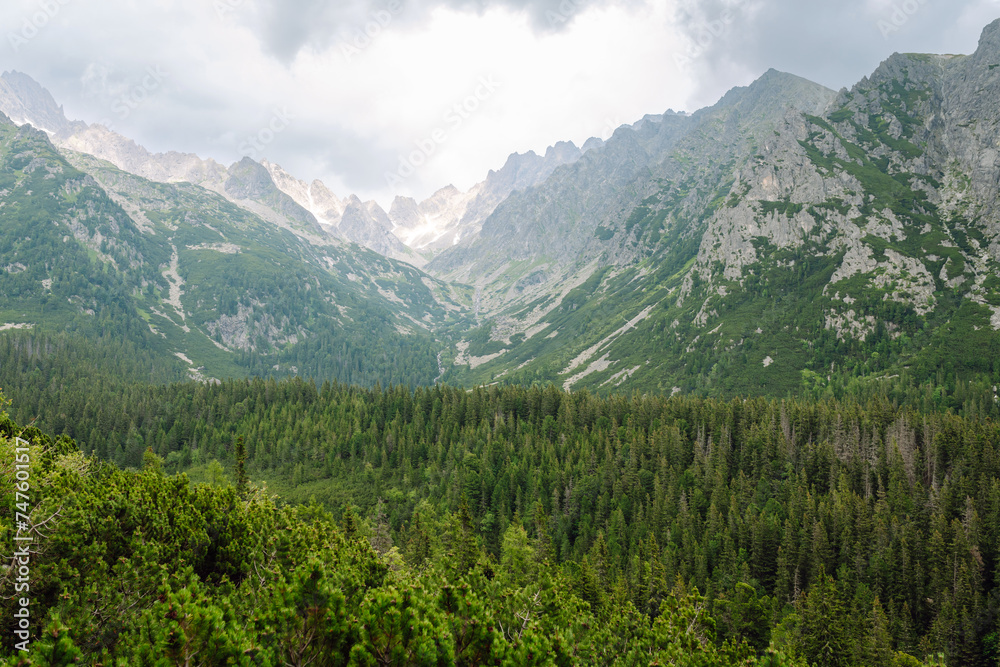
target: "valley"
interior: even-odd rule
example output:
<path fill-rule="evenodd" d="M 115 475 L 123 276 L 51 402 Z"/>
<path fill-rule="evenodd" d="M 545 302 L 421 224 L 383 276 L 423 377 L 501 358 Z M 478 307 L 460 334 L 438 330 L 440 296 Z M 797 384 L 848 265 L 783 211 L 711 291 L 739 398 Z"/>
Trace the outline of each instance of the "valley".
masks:
<path fill-rule="evenodd" d="M 13 633 L 0 634 L 0 664 L 479 665 L 994 666 L 1000 658 L 1000 106 L 1000 26 L 989 23 L 971 55 L 894 53 L 855 85 L 837 91 L 774 68 L 698 111 L 651 113 L 600 138 L 514 154 L 465 191 L 447 184 L 423 199 L 366 200 L 249 154 L 227 166 L 189 152 L 154 153 L 106 126 L 70 119 L 43 85 L 20 71 L 0 75 L 0 471 L 31 486 L 0 486 L 0 535 L 9 546 L 31 532 L 33 655 L 22 661 Z M 24 606 L 13 594 L 0 596 L 5 619 Z M 14 583 L 14 555 L 0 585 Z"/>
<path fill-rule="evenodd" d="M 1000 287 L 992 277 L 997 258 L 988 127 L 994 114 L 982 92 L 998 85 L 992 66 L 1000 55 L 995 23 L 971 56 L 894 55 L 866 80 L 840 93 L 774 70 L 697 113 L 648 116 L 580 149 L 566 142 L 544 154 L 515 155 L 467 193 L 447 186 L 422 203 L 398 197 L 388 211 L 350 195 L 340 198 L 319 182 L 301 182 L 275 164 L 244 159 L 228 168 L 187 154 L 153 154 L 104 128 L 65 120 L 48 93 L 21 74 L 7 73 L 3 108 L 49 126 L 44 133 L 6 130 L 31 147 L 4 142 L 8 165 L 31 166 L 4 198 L 35 191 L 27 184 L 41 163 L 81 187 L 85 183 L 113 209 L 126 235 L 99 226 L 85 232 L 67 195 L 51 213 L 100 265 L 118 267 L 127 256 L 133 276 L 122 283 L 131 306 L 168 358 L 183 354 L 210 379 L 253 374 L 408 383 L 553 382 L 568 389 L 679 391 L 725 396 L 764 390 L 777 395 L 903 373 L 919 385 L 942 368 L 946 377 L 993 373 L 995 354 L 942 357 L 940 351 L 956 345 L 994 351 L 1000 319 Z M 374 331 L 389 349 L 421 348 L 421 365 L 401 374 L 386 367 L 358 375 L 315 354 L 328 345 L 356 344 L 361 331 Z M 45 327 L 85 311 L 68 292 L 39 322 L 9 309 L 9 325 Z M 51 276 L 33 266 L 24 275 L 6 271 L 3 280 L 34 281 L 33 300 Z M 7 251 L 4 265 L 28 267 L 19 253 Z"/>

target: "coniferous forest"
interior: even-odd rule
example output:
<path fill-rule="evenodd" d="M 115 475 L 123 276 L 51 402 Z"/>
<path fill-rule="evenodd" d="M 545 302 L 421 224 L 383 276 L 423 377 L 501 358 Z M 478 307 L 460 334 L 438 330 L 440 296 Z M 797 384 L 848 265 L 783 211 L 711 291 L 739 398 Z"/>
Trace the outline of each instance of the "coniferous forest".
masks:
<path fill-rule="evenodd" d="M 130 385 L 116 404 L 77 412 L 57 428 L 44 416 L 26 429 L 4 418 L 3 472 L 12 474 L 16 435 L 31 442 L 31 519 L 37 539 L 32 556 L 32 621 L 44 635 L 33 647 L 30 664 L 372 664 L 997 665 L 1000 616 L 1000 430 L 992 397 L 964 384 L 949 396 L 917 387 L 826 399 L 731 399 L 568 393 L 549 387 L 373 389 L 295 381 L 242 380 L 216 384 Z M 11 544 L 15 498 L 4 500 L 4 544 Z M 16 665 L 12 634 L 4 636 L 4 649 Z M 11 619 L 16 601 L 6 598 L 3 614 Z"/>

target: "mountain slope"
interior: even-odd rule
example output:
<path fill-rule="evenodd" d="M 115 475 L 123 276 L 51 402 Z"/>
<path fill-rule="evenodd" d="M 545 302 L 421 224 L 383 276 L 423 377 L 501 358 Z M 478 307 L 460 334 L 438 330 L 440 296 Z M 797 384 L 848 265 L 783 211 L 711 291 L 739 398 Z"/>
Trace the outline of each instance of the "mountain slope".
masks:
<path fill-rule="evenodd" d="M 855 380 L 903 373 L 919 381 L 953 381 L 956 376 L 998 377 L 1000 304 L 997 257 L 995 117 L 1000 58 L 1000 23 L 993 23 L 972 56 L 895 55 L 852 90 L 837 95 L 787 75 L 770 72 L 747 89 L 731 91 L 716 107 L 616 136 L 534 190 L 510 198 L 484 224 L 481 240 L 444 252 L 428 266 L 441 277 L 456 277 L 477 284 L 480 325 L 457 345 L 451 379 L 467 382 L 551 380 L 570 388 L 634 388 L 732 394 L 840 390 Z"/>
<path fill-rule="evenodd" d="M 715 105 L 689 115 L 666 112 L 618 129 L 609 140 L 557 145 L 544 155 L 512 155 L 506 166 L 466 193 L 446 187 L 424 202 L 398 197 L 389 212 L 355 197 L 339 198 L 321 184 L 300 182 L 276 165 L 244 160 L 200 185 L 154 182 L 63 146 L 74 167 L 64 163 L 44 134 L 8 126 L 3 151 L 18 165 L 0 204 L 14 211 L 25 202 L 42 167 L 90 184 L 103 203 L 78 207 L 74 184 L 61 185 L 66 194 L 43 201 L 60 236 L 78 240 L 102 273 L 114 275 L 127 303 L 148 324 L 141 335 L 215 376 L 252 372 L 305 373 L 363 381 L 553 382 L 568 389 L 678 391 L 725 395 L 843 392 L 877 378 L 904 376 L 907 381 L 954 384 L 958 378 L 1000 379 L 1000 224 L 997 213 L 1000 34 L 1000 20 L 987 27 L 976 52 L 969 56 L 894 55 L 849 91 L 836 92 L 773 69 L 749 86 L 733 89 Z M 31 243 L 10 244 L 1 260 L 11 287 L 45 255 Z M 30 325 L 26 311 L 43 294 L 25 286 L 5 311 L 5 325 Z M 52 302 L 50 324 L 76 321 L 94 307 L 79 306 L 76 291 Z M 22 80 L 29 102 L 56 118 L 62 110 Z M 9 106 L 18 87 L 7 81 L 0 102 Z M 410 262 L 395 262 L 349 240 Z M 86 234 L 72 221 L 94 218 Z M 31 249 L 30 264 L 17 253 Z"/>
<path fill-rule="evenodd" d="M 193 377 L 239 376 L 248 373 L 299 373 L 364 383 L 381 382 L 428 383 L 439 373 L 428 321 L 447 322 L 462 309 L 450 299 L 451 291 L 412 268 L 343 242 L 319 247 L 242 209 L 209 190 L 188 183 L 168 184 L 149 181 L 83 154 L 70 154 L 75 166 L 68 164 L 42 133 L 4 120 L 0 133 L 4 180 L 0 195 L 2 309 L 0 319 L 8 327 L 31 327 L 41 331 L 70 330 L 89 337 L 108 326 L 139 345 L 184 361 Z M 228 185 L 242 196 L 266 197 L 270 179 L 254 181 L 252 165 L 246 178 Z"/>
<path fill-rule="evenodd" d="M 669 113 L 617 131 L 603 146 L 588 151 L 577 163 L 556 170 L 544 184 L 508 199 L 484 224 L 480 238 L 441 254 L 428 266 L 440 276 L 475 282 L 479 296 L 477 314 L 490 323 L 460 345 L 470 345 L 456 356 L 474 372 L 458 376 L 483 379 L 513 368 L 527 369 L 515 375 L 567 382 L 586 369 L 591 347 L 628 333 L 681 282 L 678 273 L 693 261 L 709 220 L 733 186 L 739 161 L 752 155 L 786 114 L 802 107 L 812 112 L 830 103 L 835 93 L 790 75 L 770 72 L 748 88 L 732 90 L 718 105 L 689 116 Z M 594 369 L 612 367 L 598 355 Z M 634 372 L 634 365 L 613 370 Z"/>

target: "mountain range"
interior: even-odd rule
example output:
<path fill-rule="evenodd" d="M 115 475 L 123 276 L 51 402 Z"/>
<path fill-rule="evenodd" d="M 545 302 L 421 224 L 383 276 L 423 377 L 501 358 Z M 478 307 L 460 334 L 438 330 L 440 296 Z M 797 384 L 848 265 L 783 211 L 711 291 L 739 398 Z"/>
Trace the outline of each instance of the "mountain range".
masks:
<path fill-rule="evenodd" d="M 1000 21 L 988 25 L 972 55 L 894 54 L 849 90 L 835 91 L 774 69 L 699 112 L 649 115 L 581 148 L 564 141 L 539 154 L 515 154 L 466 193 L 447 185 L 422 202 L 398 196 L 388 209 L 295 177 L 274 163 L 245 158 L 228 167 L 187 153 L 154 154 L 103 126 L 69 120 L 46 89 L 26 75 L 6 71 L 0 79 L 0 324 L 10 336 L 25 328 L 91 338 L 111 328 L 198 380 L 252 374 L 299 375 L 364 383 L 431 383 L 554 382 L 567 389 L 677 391 L 724 395 L 838 392 L 854 383 L 901 375 L 923 382 L 975 376 L 995 378 L 1000 368 L 1000 225 L 997 218 Z"/>

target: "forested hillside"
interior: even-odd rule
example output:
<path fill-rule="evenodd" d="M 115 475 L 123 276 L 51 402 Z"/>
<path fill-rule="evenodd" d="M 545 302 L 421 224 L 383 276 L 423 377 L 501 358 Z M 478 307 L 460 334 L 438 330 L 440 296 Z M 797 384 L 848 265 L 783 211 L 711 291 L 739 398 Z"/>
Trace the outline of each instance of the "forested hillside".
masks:
<path fill-rule="evenodd" d="M 438 345 L 424 327 L 432 312 L 437 323 L 450 323 L 453 306 L 438 285 L 412 267 L 345 243 L 313 246 L 291 232 L 238 207 L 213 192 L 193 185 L 155 183 L 121 171 L 86 155 L 60 153 L 43 132 L 15 125 L 0 113 L 0 340 L 5 348 L 32 348 L 32 355 L 51 365 L 50 349 L 117 346 L 146 367 L 146 381 L 256 375 L 284 377 L 299 374 L 367 385 L 377 382 L 428 384 L 440 373 L 436 359 Z M 89 353 L 99 375 L 116 374 L 123 363 L 101 352 Z M 35 334 L 29 344 L 21 336 L 27 329 Z M 33 394 L 28 401 L 46 401 L 44 394 Z"/>
<path fill-rule="evenodd" d="M 544 540 L 532 539 L 518 523 L 507 531 L 501 560 L 484 554 L 467 503 L 445 519 L 446 532 L 420 560 L 405 561 L 377 519 L 361 525 L 348 508 L 339 527 L 319 506 L 280 507 L 244 481 L 224 488 L 191 484 L 185 476 L 165 476 L 156 455 L 147 454 L 142 472 L 127 472 L 83 455 L 69 438 L 52 439 L 33 428 L 22 429 L 0 414 L 0 470 L 12 477 L 16 460 L 30 459 L 30 508 L 16 505 L 13 488 L 4 487 L 0 535 L 6 545 L 14 538 L 13 507 L 27 515 L 16 535 L 31 536 L 29 584 L 32 640 L 26 653 L 15 651 L 16 635 L 5 631 L 0 642 L 2 665 L 82 665 L 570 665 L 575 664 L 804 665 L 775 649 L 766 650 L 761 661 L 747 642 L 717 643 L 716 622 L 708 613 L 705 598 L 679 579 L 670 584 L 653 562 L 651 589 L 657 596 L 651 607 L 638 608 L 625 597 L 594 608 L 583 598 L 573 576 L 554 562 Z M 0 601 L 3 616 L 12 618 L 20 603 L 6 594 Z M 3 586 L 11 586 L 16 568 L 5 567 Z"/>
<path fill-rule="evenodd" d="M 551 607 L 574 611 L 545 620 L 565 634 L 542 633 L 569 651 L 596 650 L 596 628 L 647 633 L 633 641 L 656 643 L 661 606 L 714 618 L 714 630 L 698 635 L 700 647 L 726 655 L 683 664 L 730 664 L 732 644 L 745 641 L 756 656 L 769 647 L 823 665 L 911 664 L 896 651 L 922 659 L 942 653 L 948 665 L 996 665 L 1000 590 L 1000 431 L 992 402 L 968 386 L 962 399 L 928 391 L 815 401 L 734 400 L 569 394 L 553 388 L 370 389 L 295 381 L 238 381 L 215 386 L 192 384 L 140 388 L 124 394 L 120 417 L 133 439 L 150 445 L 137 474 L 102 467 L 102 485 L 164 484 L 240 512 L 259 511 L 220 487 L 242 483 L 241 467 L 255 485 L 266 484 L 283 502 L 312 504 L 279 517 L 343 515 L 343 531 L 369 538 L 371 567 L 390 567 L 387 586 L 401 586 L 394 577 L 417 577 L 422 592 L 436 596 L 447 579 L 469 586 L 487 618 L 493 605 L 544 589 L 567 597 Z M 251 561 L 261 555 L 260 546 L 223 546 L 217 526 L 197 553 Z M 196 568 L 203 596 L 239 596 L 238 575 L 207 577 Z M 153 491 L 116 492 L 100 501 L 147 512 L 159 502 Z M 360 618 L 366 606 L 380 597 L 361 593 L 344 601 L 346 618 Z M 216 483 L 214 490 L 154 472 L 161 469 Z M 517 557 L 548 564 L 531 570 L 509 565 Z M 568 662 L 601 662 L 597 654 L 569 653 Z M 331 577 L 341 576 L 338 556 L 322 565 Z M 644 653 L 625 664 L 647 664 L 655 655 Z M 936 410 L 934 401 L 954 402 L 954 408 Z M 606 656 L 624 657 L 630 649 L 621 646 Z M 254 539 L 266 539 L 267 531 L 254 528 Z"/>

